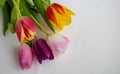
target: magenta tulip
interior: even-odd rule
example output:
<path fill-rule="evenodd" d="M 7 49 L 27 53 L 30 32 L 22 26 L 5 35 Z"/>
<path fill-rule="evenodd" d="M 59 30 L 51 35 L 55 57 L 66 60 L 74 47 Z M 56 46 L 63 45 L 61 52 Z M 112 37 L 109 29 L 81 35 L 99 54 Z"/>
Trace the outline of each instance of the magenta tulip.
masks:
<path fill-rule="evenodd" d="M 37 57 L 40 64 L 42 63 L 42 60 L 47 60 L 45 59 L 53 60 L 54 58 L 53 54 L 51 50 L 44 39 L 40 39 L 36 40 L 33 44 L 33 49 Z"/>

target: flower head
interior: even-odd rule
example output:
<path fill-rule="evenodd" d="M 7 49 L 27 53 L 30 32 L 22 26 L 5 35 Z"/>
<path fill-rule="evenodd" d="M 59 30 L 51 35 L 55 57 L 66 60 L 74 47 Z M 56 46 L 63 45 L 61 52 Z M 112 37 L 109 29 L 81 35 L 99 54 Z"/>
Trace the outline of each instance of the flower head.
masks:
<path fill-rule="evenodd" d="M 33 39 L 36 33 L 34 22 L 28 17 L 26 16 L 23 17 L 17 20 L 15 27 L 16 32 L 17 34 L 18 40 L 22 43 L 28 42 L 29 41 Z"/>
<path fill-rule="evenodd" d="M 33 56 L 31 48 L 26 44 L 23 44 L 18 50 L 18 55 L 19 63 L 22 69 L 27 69 L 31 68 L 31 67 L 33 60 Z"/>
<path fill-rule="evenodd" d="M 48 46 L 45 40 L 43 39 L 40 39 L 36 40 L 33 44 L 33 49 L 37 57 L 40 64 L 43 62 L 41 61 L 46 59 L 53 60 L 54 58 L 54 57 L 51 50 Z"/>
<path fill-rule="evenodd" d="M 55 56 L 58 56 L 64 53 L 66 50 L 69 43 L 70 42 L 68 38 L 60 34 L 56 33 L 52 35 L 50 35 L 48 36 L 47 41 L 47 42 L 50 47 L 52 51 Z"/>
<path fill-rule="evenodd" d="M 48 19 L 58 31 L 61 31 L 64 27 L 65 26 L 69 25 L 71 22 L 71 15 L 74 15 L 74 13 L 70 10 L 63 6 L 56 3 L 55 3 L 51 4 L 51 5 L 47 7 L 46 12 L 46 13 Z"/>

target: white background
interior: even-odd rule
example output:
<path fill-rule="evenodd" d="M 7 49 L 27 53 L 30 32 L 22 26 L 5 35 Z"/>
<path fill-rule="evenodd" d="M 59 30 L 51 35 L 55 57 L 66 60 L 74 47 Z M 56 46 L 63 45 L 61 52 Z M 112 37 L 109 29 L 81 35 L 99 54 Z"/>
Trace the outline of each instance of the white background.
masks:
<path fill-rule="evenodd" d="M 71 42 L 65 54 L 59 58 L 54 60 L 55 61 L 43 61 L 43 64 L 39 64 L 36 60 L 34 62 L 31 69 L 22 71 L 19 65 L 17 59 L 17 49 L 20 45 L 15 34 L 12 34 L 8 32 L 5 38 L 2 34 L 2 24 L 3 26 L 2 17 L 2 13 L 0 8 L 0 12 L 0 60 L 0 74 L 120 74 L 120 0 L 52 0 L 53 2 L 57 2 L 64 5 L 65 6 L 74 11 L 76 15 L 74 16 L 72 21 L 71 26 L 64 28 L 66 29 L 62 32 L 65 36 L 65 34 L 70 38 Z"/>

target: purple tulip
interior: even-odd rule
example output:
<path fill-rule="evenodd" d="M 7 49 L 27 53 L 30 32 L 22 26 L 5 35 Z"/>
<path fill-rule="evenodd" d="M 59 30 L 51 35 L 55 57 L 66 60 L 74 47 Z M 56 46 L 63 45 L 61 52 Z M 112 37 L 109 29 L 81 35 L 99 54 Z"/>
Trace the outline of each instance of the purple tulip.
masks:
<path fill-rule="evenodd" d="M 33 56 L 31 48 L 26 44 L 23 44 L 18 50 L 18 55 L 19 63 L 22 69 L 27 69 L 31 68 L 33 61 Z"/>
<path fill-rule="evenodd" d="M 48 46 L 45 40 L 43 39 L 40 39 L 36 40 L 33 44 L 33 49 L 37 57 L 40 64 L 42 63 L 42 60 L 47 60 L 45 59 L 53 60 L 54 58 L 54 57 L 51 50 Z"/>

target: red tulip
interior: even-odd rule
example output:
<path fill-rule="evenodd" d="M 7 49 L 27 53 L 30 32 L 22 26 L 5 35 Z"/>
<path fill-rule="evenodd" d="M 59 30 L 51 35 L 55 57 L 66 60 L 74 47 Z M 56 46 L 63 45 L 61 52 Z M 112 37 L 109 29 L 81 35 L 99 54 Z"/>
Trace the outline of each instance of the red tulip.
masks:
<path fill-rule="evenodd" d="M 22 43 L 28 42 L 29 41 L 33 39 L 36 33 L 34 22 L 28 17 L 26 16 L 23 17 L 17 20 L 15 27 L 16 32 L 17 34 L 18 40 Z"/>

